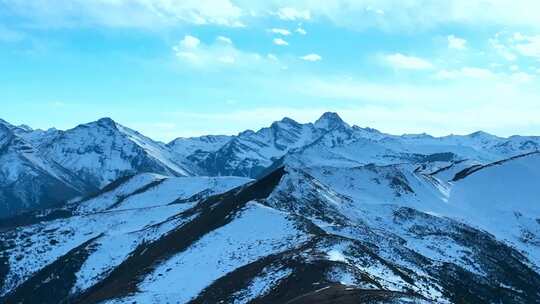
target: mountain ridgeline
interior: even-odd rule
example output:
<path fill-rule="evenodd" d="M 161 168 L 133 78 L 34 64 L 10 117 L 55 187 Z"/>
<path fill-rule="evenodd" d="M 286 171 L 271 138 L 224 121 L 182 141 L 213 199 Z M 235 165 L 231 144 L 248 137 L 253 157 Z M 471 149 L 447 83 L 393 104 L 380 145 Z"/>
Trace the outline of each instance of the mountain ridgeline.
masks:
<path fill-rule="evenodd" d="M 63 204 L 70 199 L 90 194 L 122 177 L 143 173 L 154 173 L 169 176 L 237 176 L 255 178 L 281 158 L 300 159 L 308 164 L 317 164 L 321 159 L 341 165 L 354 166 L 372 163 L 381 165 L 405 162 L 421 164 L 432 161 L 452 161 L 467 160 L 485 163 L 539 150 L 540 138 L 517 136 L 502 138 L 480 132 L 464 136 L 433 137 L 428 135 L 410 135 L 396 136 L 382 133 L 373 129 L 347 125 L 336 113 L 325 113 L 314 123 L 301 124 L 288 117 L 258 131 L 245 131 L 235 136 L 206 136 L 191 138 L 178 138 L 167 144 L 155 141 L 110 119 L 105 118 L 64 131 L 53 129 L 45 131 L 32 129 L 26 126 L 15 126 L 0 120 L 0 210 L 0 217 L 10 216 L 29 210 L 36 210 Z"/>
<path fill-rule="evenodd" d="M 341 303 L 540 303 L 540 138 L 527 136 L 498 137 L 482 132 L 459 136 L 392 135 L 347 124 L 336 113 L 325 113 L 317 122 L 304 124 L 286 118 L 258 131 L 245 131 L 235 136 L 209 136 L 176 139 L 168 144 L 156 142 L 107 118 L 68 130 L 37 130 L 0 121 L 0 210 L 4 218 L 0 222 L 0 303 L 102 303 L 109 304 L 132 303 Z"/>

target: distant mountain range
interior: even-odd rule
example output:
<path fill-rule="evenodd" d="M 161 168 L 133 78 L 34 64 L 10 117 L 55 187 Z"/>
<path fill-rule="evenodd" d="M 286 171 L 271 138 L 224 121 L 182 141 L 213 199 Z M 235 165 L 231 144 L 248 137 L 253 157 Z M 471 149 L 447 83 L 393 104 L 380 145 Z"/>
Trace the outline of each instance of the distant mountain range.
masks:
<path fill-rule="evenodd" d="M 247 130 L 235 136 L 207 136 L 192 138 L 179 138 L 167 144 L 154 141 L 107 118 L 64 131 L 56 130 L 41 131 L 0 121 L 0 212 L 4 217 L 0 222 L 0 303 L 344 303 L 540 303 L 540 137 L 518 136 L 503 138 L 481 132 L 460 136 L 434 137 L 426 134 L 397 136 L 347 124 L 335 113 L 325 113 L 314 123 L 302 124 L 286 118 L 258 131 Z"/>
<path fill-rule="evenodd" d="M 14 126 L 0 119 L 0 186 L 0 217 L 10 216 L 26 210 L 31 210 L 62 204 L 67 200 L 94 192 L 121 177 L 141 173 L 154 173 L 169 176 L 237 176 L 255 178 L 282 158 L 299 160 L 306 165 L 333 164 L 352 167 L 371 163 L 381 165 L 404 162 L 421 163 L 431 159 L 445 162 L 465 160 L 481 163 L 486 163 L 534 151 L 540 150 L 540 137 L 515 136 L 503 138 L 480 132 L 462 136 L 433 137 L 425 134 L 396 136 L 382 133 L 373 129 L 347 125 L 336 113 L 325 113 L 314 123 L 302 124 L 286 118 L 258 131 L 247 130 L 235 136 L 206 136 L 190 138 L 178 138 L 167 144 L 155 141 L 108 118 L 81 125 L 69 130 L 34 130 L 27 126 Z"/>

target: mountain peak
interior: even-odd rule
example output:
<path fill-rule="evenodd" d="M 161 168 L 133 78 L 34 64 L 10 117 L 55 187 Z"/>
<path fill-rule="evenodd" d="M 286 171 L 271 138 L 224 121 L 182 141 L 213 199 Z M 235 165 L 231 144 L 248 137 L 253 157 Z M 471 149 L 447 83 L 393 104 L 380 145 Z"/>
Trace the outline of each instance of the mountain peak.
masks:
<path fill-rule="evenodd" d="M 274 122 L 272 125 L 273 128 L 277 127 L 292 126 L 297 126 L 300 124 L 293 119 L 286 117 L 282 119 L 282 120 Z"/>
<path fill-rule="evenodd" d="M 349 127 L 349 125 L 341 119 L 341 118 L 337 113 L 333 112 L 326 112 L 315 122 L 315 126 L 318 128 L 330 130 L 338 127 L 343 126 Z"/>
<path fill-rule="evenodd" d="M 299 123 L 294 120 L 288 117 L 284 117 L 281 121 L 281 122 L 289 124 L 297 124 Z"/>
<path fill-rule="evenodd" d="M 116 124 L 114 120 L 108 117 L 104 117 L 100 119 L 97 122 L 101 124 Z"/>
<path fill-rule="evenodd" d="M 105 117 L 98 120 L 94 123 L 90 123 L 93 124 L 107 128 L 113 129 L 117 129 L 117 125 L 115 121 L 112 119 L 108 117 Z"/>
<path fill-rule="evenodd" d="M 469 137 L 476 138 L 493 138 L 497 137 L 493 135 L 483 131 L 478 131 L 473 133 L 472 133 L 468 135 Z"/>

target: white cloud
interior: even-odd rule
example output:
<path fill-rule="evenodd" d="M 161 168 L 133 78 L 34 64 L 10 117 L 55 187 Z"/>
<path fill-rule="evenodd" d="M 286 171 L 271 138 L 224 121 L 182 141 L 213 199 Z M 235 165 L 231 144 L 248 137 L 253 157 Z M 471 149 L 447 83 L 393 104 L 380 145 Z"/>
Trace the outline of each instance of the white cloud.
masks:
<path fill-rule="evenodd" d="M 268 30 L 273 33 L 278 34 L 285 36 L 287 36 L 291 34 L 291 32 L 290 31 L 286 29 L 276 28 L 271 28 L 273 29 Z"/>
<path fill-rule="evenodd" d="M 274 61 L 278 61 L 278 59 L 276 55 L 271 53 L 267 55 L 267 58 L 270 60 Z"/>
<path fill-rule="evenodd" d="M 322 57 L 320 55 L 312 53 L 313 54 L 310 54 L 300 57 L 302 60 L 314 62 L 322 60 Z"/>
<path fill-rule="evenodd" d="M 540 35 L 536 35 L 538 36 L 521 36 L 522 40 L 517 40 L 522 42 L 517 44 L 516 43 L 515 48 L 521 55 L 529 57 L 533 57 L 540 60 Z"/>
<path fill-rule="evenodd" d="M 219 41 L 223 43 L 230 44 L 232 44 L 232 40 L 230 38 L 223 36 L 218 36 L 217 39 L 217 41 Z"/>
<path fill-rule="evenodd" d="M 384 62 L 394 68 L 398 69 L 421 70 L 432 69 L 433 65 L 428 61 L 424 59 L 417 57 L 411 56 L 407 56 L 400 53 L 393 54 L 387 55 L 383 57 Z"/>
<path fill-rule="evenodd" d="M 274 40 L 273 38 L 273 43 L 277 45 L 283 46 L 287 46 L 288 44 L 288 42 L 281 38 L 275 38 Z"/>
<path fill-rule="evenodd" d="M 282 7 L 284 8 L 280 8 L 277 12 L 277 16 L 281 19 L 286 20 L 308 20 L 311 18 L 311 14 L 309 10 L 300 10 L 295 8 L 289 7 Z"/>
<path fill-rule="evenodd" d="M 2 5 L 9 7 L 11 13 L 25 17 L 30 22 L 48 26 L 69 27 L 81 25 L 101 25 L 111 27 L 134 27 L 151 28 L 167 26 L 175 26 L 182 23 L 197 24 L 213 24 L 234 27 L 244 26 L 241 20 L 244 14 L 243 10 L 230 0 L 184 0 L 180 1 L 162 0 L 46 0 L 37 1 L 17 0 L 11 0 Z"/>
<path fill-rule="evenodd" d="M 503 0 L 488 0 L 482 1 L 460 0 L 440 0 L 436 1 L 416 0 L 401 1 L 389 0 L 296 0 L 293 8 L 288 8 L 289 13 L 281 12 L 280 18 L 288 20 L 303 19 L 319 20 L 324 19 L 338 25 L 357 30 L 374 27 L 391 31 L 418 31 L 451 25 L 480 26 L 514 27 L 540 29 L 540 20 L 537 13 L 540 9 L 540 2 L 536 0 L 521 0 L 517 1 Z M 280 0 L 244 0 L 245 5 L 262 10 L 271 10 L 285 2 Z M 304 15 L 303 18 L 293 18 L 298 15 Z M 292 12 L 305 12 L 305 14 L 297 14 Z"/>
<path fill-rule="evenodd" d="M 525 35 L 524 37 L 521 33 L 517 32 L 516 34 L 515 32 L 512 38 L 513 40 L 517 41 L 521 41 L 525 40 Z"/>
<path fill-rule="evenodd" d="M 96 25 L 127 27 L 144 27 L 175 26 L 182 23 L 201 24 L 214 24 L 226 26 L 242 26 L 252 18 L 263 18 L 271 14 L 285 20 L 306 20 L 321 19 L 328 20 L 339 26 L 343 26 L 358 30 L 373 27 L 395 31 L 411 30 L 418 31 L 447 25 L 488 26 L 540 29 L 540 19 L 537 12 L 540 11 L 540 2 L 536 0 L 521 0 L 517 1 L 501 0 L 474 1 L 468 0 L 441 0 L 437 1 L 415 0 L 404 1 L 386 0 L 295 0 L 293 5 L 283 7 L 286 1 L 280 0 L 106 0 L 41 0 L 37 1 L 21 0 L 9 0 L 0 2 L 11 14 L 23 16 L 26 22 L 57 26 Z"/>
<path fill-rule="evenodd" d="M 527 35 L 517 32 L 513 34 L 506 32 L 500 32 L 495 35 L 495 37 L 489 40 L 490 45 L 503 57 L 511 61 L 517 60 L 518 56 L 523 57 L 529 57 L 535 59 L 540 60 L 540 35 Z"/>
<path fill-rule="evenodd" d="M 200 45 L 200 41 L 199 39 L 195 37 L 190 35 L 186 35 L 180 42 L 181 47 L 187 49 L 192 49 L 196 48 Z"/>
<path fill-rule="evenodd" d="M 307 33 L 307 31 L 301 27 L 299 27 L 295 30 L 298 34 L 302 35 L 306 35 Z"/>
<path fill-rule="evenodd" d="M 459 38 L 453 35 L 450 35 L 447 37 L 448 41 L 448 47 L 452 49 L 463 50 L 464 50 L 468 47 L 466 47 L 467 42 L 465 39 Z"/>
<path fill-rule="evenodd" d="M 493 38 L 490 38 L 489 41 L 490 46 L 501 56 L 507 60 L 510 61 L 514 61 L 518 58 L 517 57 L 507 46 L 502 43 L 499 37 L 501 35 L 497 35 Z"/>
<path fill-rule="evenodd" d="M 187 34 L 179 43 L 172 48 L 175 55 L 182 62 L 196 68 L 203 68 L 207 69 L 216 68 L 234 67 L 261 68 L 261 65 L 266 65 L 272 62 L 269 58 L 261 56 L 260 54 L 242 51 L 235 47 L 231 39 L 223 36 L 218 36 L 212 44 L 204 44 L 196 37 Z"/>

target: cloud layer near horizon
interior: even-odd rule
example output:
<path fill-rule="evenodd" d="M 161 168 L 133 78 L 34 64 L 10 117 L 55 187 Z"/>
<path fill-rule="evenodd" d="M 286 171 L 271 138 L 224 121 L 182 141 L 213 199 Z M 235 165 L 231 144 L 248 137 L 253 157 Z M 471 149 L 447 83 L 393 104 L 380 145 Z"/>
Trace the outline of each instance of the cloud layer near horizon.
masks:
<path fill-rule="evenodd" d="M 14 116 L 16 120 L 42 127 L 53 126 L 47 115 L 33 115 L 28 109 L 38 107 L 65 126 L 70 119 L 81 121 L 107 115 L 107 109 L 128 125 L 142 126 L 143 132 L 165 140 L 176 136 L 212 133 L 234 133 L 247 128 L 255 129 L 287 115 L 306 122 L 328 110 L 339 112 L 352 123 L 394 133 L 430 132 L 437 135 L 472 132 L 481 129 L 502 135 L 518 133 L 540 134 L 540 126 L 534 118 L 540 116 L 540 19 L 535 12 L 540 11 L 540 2 L 531 0 L 516 1 L 500 0 L 481 1 L 449 0 L 434 1 L 348 0 L 327 1 L 317 0 L 284 1 L 280 0 L 180 0 L 0 0 L 0 64 L 12 73 L 0 86 L 0 98 L 11 104 L 4 115 Z"/>

